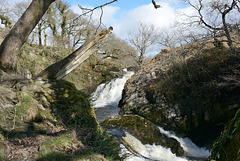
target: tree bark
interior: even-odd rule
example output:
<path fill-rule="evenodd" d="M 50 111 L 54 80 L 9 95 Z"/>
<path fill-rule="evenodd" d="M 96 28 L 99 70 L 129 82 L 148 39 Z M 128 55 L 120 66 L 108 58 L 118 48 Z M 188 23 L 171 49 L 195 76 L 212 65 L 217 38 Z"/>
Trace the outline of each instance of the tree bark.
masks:
<path fill-rule="evenodd" d="M 38 24 L 38 35 L 39 45 L 41 48 L 42 44 L 42 24 Z"/>
<path fill-rule="evenodd" d="M 33 79 L 39 78 L 48 79 L 60 79 L 64 77 L 73 70 L 77 67 L 93 54 L 92 47 L 100 40 L 105 38 L 110 35 L 111 31 L 112 31 L 112 27 L 108 28 L 110 29 L 104 29 L 98 34 L 94 36 L 88 40 L 79 48 L 71 54 L 65 58 L 51 65 L 34 77 Z"/>
<path fill-rule="evenodd" d="M 0 47 L 0 68 L 7 72 L 11 71 L 16 69 L 17 55 L 17 53 L 26 41 L 29 35 L 42 17 L 52 2 L 56 1 L 54 0 L 32 0 L 31 4 L 30 5 L 21 17 L 14 26 L 10 32 L 6 37 L 2 43 Z"/>

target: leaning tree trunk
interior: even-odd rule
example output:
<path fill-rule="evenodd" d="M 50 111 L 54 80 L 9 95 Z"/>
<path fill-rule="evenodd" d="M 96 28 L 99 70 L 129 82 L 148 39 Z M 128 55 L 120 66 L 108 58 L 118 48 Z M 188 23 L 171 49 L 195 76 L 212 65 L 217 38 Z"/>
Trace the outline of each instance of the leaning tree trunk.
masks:
<path fill-rule="evenodd" d="M 34 77 L 33 79 L 39 78 L 48 79 L 61 79 L 77 67 L 83 62 L 91 56 L 94 52 L 92 48 L 98 41 L 105 38 L 110 35 L 111 32 L 113 28 L 111 27 L 108 29 L 104 29 L 98 34 L 94 36 L 88 40 L 79 48 L 71 54 L 65 58 L 51 65 Z"/>
<path fill-rule="evenodd" d="M 21 17 L 14 26 L 10 32 L 6 37 L 2 43 L 0 47 L 0 69 L 2 69 L 7 72 L 13 70 L 15 70 L 16 66 L 17 58 L 17 53 L 26 41 L 29 35 L 42 17 L 52 2 L 56 1 L 54 0 L 32 0 L 31 4 L 30 5 Z"/>

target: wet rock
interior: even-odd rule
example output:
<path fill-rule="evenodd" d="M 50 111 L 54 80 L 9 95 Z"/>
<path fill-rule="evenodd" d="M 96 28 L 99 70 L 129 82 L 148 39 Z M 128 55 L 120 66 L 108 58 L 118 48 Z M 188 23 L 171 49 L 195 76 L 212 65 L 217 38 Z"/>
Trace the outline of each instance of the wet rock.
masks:
<path fill-rule="evenodd" d="M 172 138 L 169 138 L 165 135 L 161 133 L 160 132 L 157 126 L 156 126 L 151 122 L 137 115 L 126 115 L 122 116 L 115 116 L 108 119 L 101 123 L 101 125 L 107 128 L 120 127 L 134 136 L 144 144 L 152 144 L 161 145 L 164 147 L 170 148 L 172 152 L 176 154 L 178 156 L 182 156 L 184 152 L 178 141 Z"/>

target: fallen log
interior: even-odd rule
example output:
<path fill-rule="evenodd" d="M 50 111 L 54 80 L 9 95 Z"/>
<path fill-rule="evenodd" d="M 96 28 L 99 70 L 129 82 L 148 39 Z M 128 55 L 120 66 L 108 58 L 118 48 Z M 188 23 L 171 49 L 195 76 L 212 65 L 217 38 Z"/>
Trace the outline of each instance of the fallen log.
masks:
<path fill-rule="evenodd" d="M 34 75 L 33 79 L 41 78 L 46 79 L 60 79 L 64 77 L 81 64 L 87 59 L 94 53 L 94 50 L 92 48 L 98 41 L 105 38 L 111 34 L 111 31 L 114 29 L 111 27 L 103 29 L 100 33 L 99 33 L 95 35 L 88 40 L 80 47 L 72 53 L 65 58 L 51 65 L 45 69 L 35 76 Z"/>

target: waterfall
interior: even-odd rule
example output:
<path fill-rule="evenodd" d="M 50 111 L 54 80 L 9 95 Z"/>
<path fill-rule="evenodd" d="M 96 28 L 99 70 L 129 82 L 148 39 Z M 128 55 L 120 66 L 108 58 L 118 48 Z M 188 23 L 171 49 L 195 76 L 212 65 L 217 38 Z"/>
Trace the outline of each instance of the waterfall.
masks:
<path fill-rule="evenodd" d="M 92 98 L 95 101 L 93 102 L 94 108 L 104 107 L 106 105 L 115 105 L 117 106 L 122 96 L 122 91 L 127 80 L 128 79 L 135 73 L 131 71 L 127 71 L 125 68 L 124 71 L 125 72 L 126 72 L 122 78 L 116 78 L 107 83 L 104 83 L 98 86 L 95 92 L 93 93 Z"/>
<path fill-rule="evenodd" d="M 126 82 L 126 81 L 135 73 L 131 71 L 127 71 L 127 69 L 125 69 L 122 71 L 126 73 L 122 76 L 124 77 L 112 79 L 110 82 L 104 83 L 98 86 L 96 90 L 92 95 L 92 101 L 93 99 L 92 105 L 93 103 L 93 108 L 95 109 L 95 113 L 98 121 L 101 122 L 110 117 L 118 114 L 119 110 L 118 104 L 122 96 L 122 91 Z"/>
<path fill-rule="evenodd" d="M 151 160 L 157 161 L 198 161 L 206 159 L 210 154 L 210 152 L 206 150 L 195 145 L 190 139 L 177 137 L 173 132 L 165 131 L 163 128 L 159 127 L 160 132 L 171 138 L 175 139 L 179 142 L 183 149 L 185 153 L 185 157 L 178 157 L 174 154 L 173 154 L 169 148 L 166 148 L 159 145 L 147 145 L 149 144 L 144 145 L 137 139 L 129 133 L 125 132 L 121 139 L 128 145 L 127 149 L 122 143 L 121 145 L 122 151 L 121 155 L 127 154 L 128 156 L 124 161 L 153 161 Z M 125 74 L 120 78 L 116 78 L 107 83 L 102 83 L 104 84 L 99 85 L 95 92 L 92 94 L 92 98 L 93 102 L 92 102 L 96 115 L 98 121 L 101 122 L 110 117 L 118 114 L 119 110 L 118 104 L 122 96 L 122 91 L 126 82 L 134 73 L 130 72 L 125 69 Z"/>

